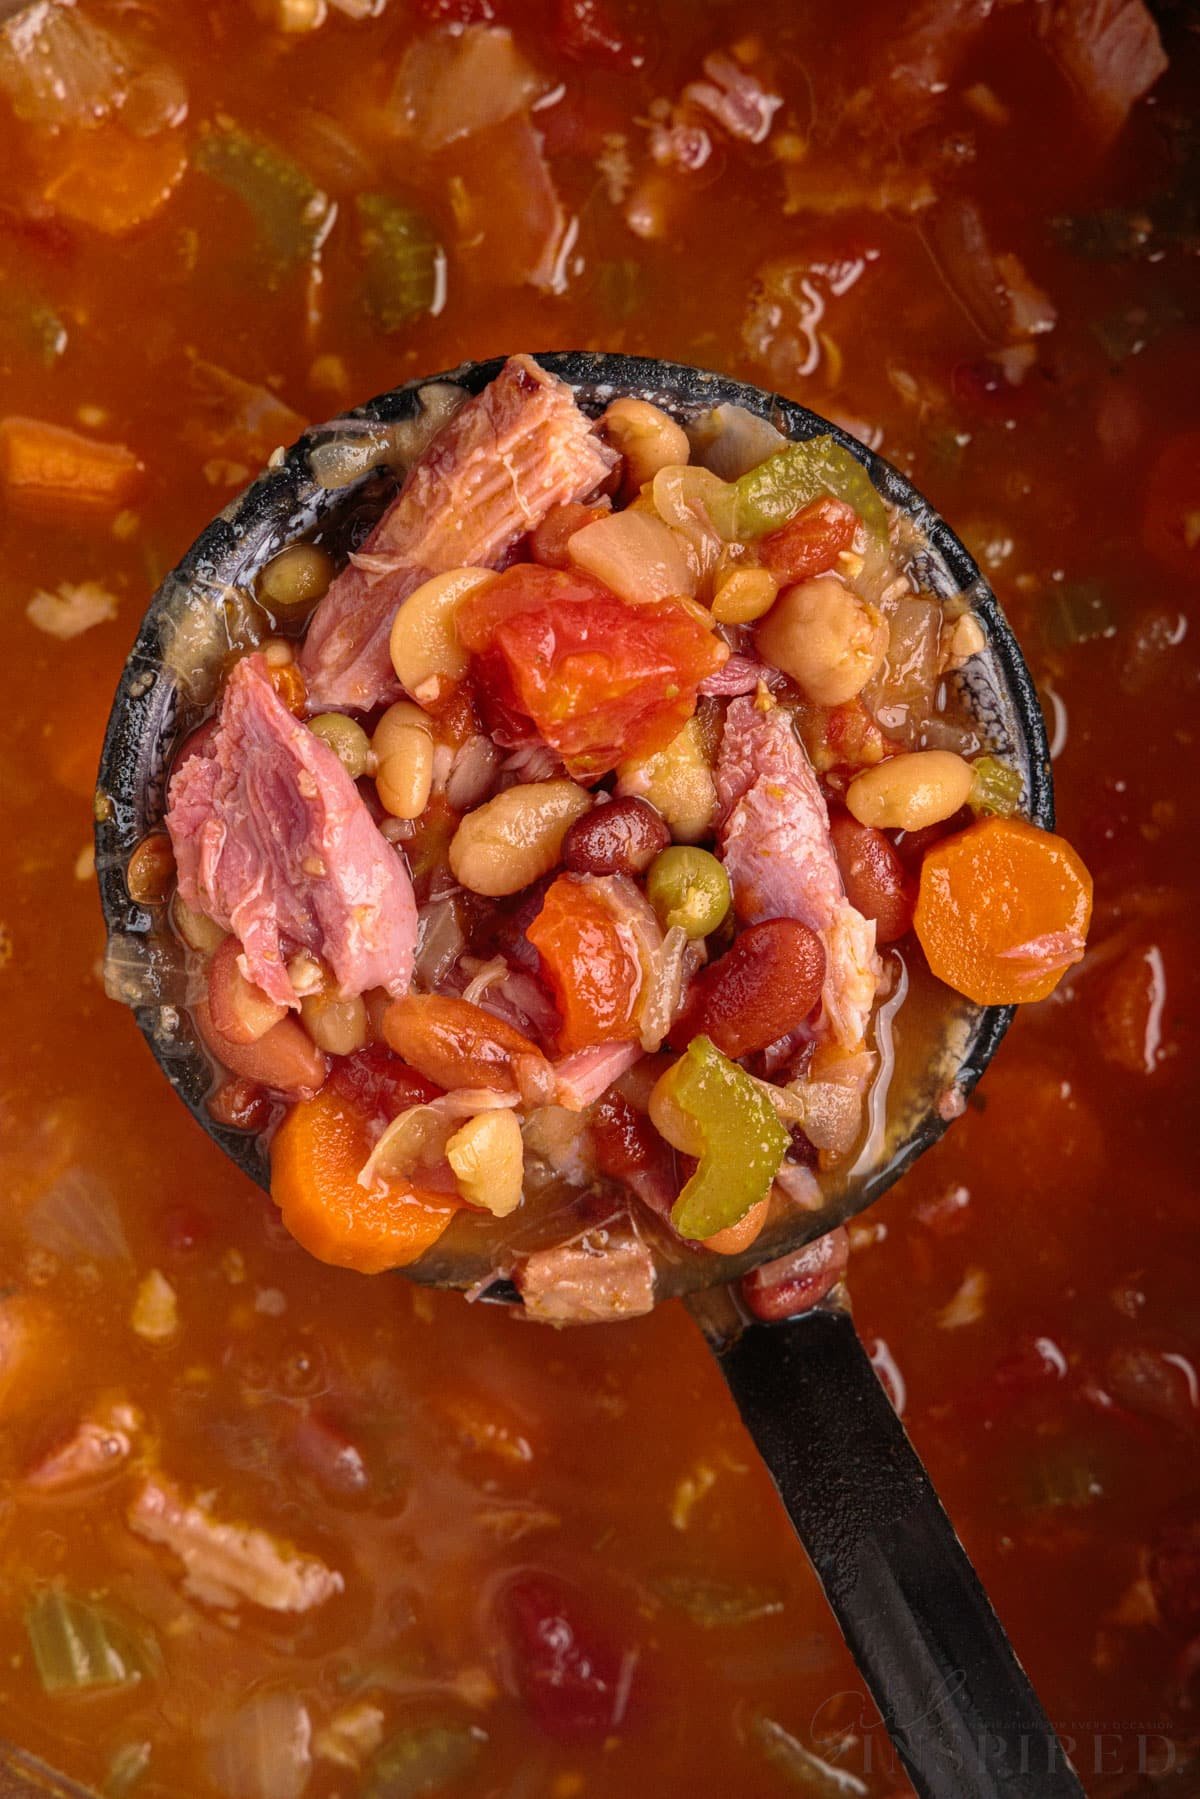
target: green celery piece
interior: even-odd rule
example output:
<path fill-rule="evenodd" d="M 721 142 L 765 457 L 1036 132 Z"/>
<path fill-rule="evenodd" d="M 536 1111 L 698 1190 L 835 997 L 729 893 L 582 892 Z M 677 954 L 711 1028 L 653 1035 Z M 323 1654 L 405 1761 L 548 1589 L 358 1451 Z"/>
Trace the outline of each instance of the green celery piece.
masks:
<path fill-rule="evenodd" d="M 697 1168 L 672 1207 L 671 1222 L 682 1237 L 700 1241 L 734 1224 L 767 1195 L 787 1149 L 790 1138 L 769 1100 L 752 1079 L 717 1049 L 708 1037 L 698 1035 L 669 1073 L 667 1091 L 682 1111 L 695 1121 L 705 1146 Z"/>
<path fill-rule="evenodd" d="M 973 777 L 968 802 L 974 811 L 1008 818 L 1018 809 L 1023 791 L 1023 781 L 1019 772 L 996 757 L 986 755 L 978 758 L 972 765 Z"/>
<path fill-rule="evenodd" d="M 827 435 L 788 445 L 742 476 L 708 504 L 713 524 L 724 539 L 740 541 L 759 537 L 782 527 L 804 506 L 826 492 L 854 507 L 875 547 L 887 545 L 887 512 L 865 469 L 850 452 Z"/>
<path fill-rule="evenodd" d="M 263 249 L 278 273 L 285 273 L 315 258 L 336 217 L 336 204 L 296 162 L 270 143 L 231 125 L 216 125 L 201 137 L 194 154 L 195 166 L 240 199 L 253 215 Z"/>
<path fill-rule="evenodd" d="M 132 1630 L 95 1605 L 52 1587 L 39 1594 L 26 1609 L 25 1623 L 42 1689 L 50 1695 L 132 1685 L 154 1670 L 155 1659 L 148 1644 L 140 1640 Z"/>
<path fill-rule="evenodd" d="M 377 325 L 385 332 L 396 331 L 423 314 L 438 315 L 445 301 L 446 256 L 427 219 L 416 210 L 387 194 L 371 193 L 356 197 L 361 246 L 366 260 L 364 295 L 367 308 Z"/>
<path fill-rule="evenodd" d="M 389 1738 L 372 1760 L 361 1799 L 422 1799 L 426 1795 L 438 1794 L 472 1767 L 488 1738 L 480 1728 L 457 1723 L 430 1724 L 405 1728 Z"/>
<path fill-rule="evenodd" d="M 653 1582 L 653 1590 L 668 1606 L 683 1613 L 694 1623 L 705 1629 L 741 1625 L 780 1613 L 785 1607 L 780 1588 L 749 1585 L 736 1585 L 698 1575 L 678 1574 L 663 1576 Z"/>

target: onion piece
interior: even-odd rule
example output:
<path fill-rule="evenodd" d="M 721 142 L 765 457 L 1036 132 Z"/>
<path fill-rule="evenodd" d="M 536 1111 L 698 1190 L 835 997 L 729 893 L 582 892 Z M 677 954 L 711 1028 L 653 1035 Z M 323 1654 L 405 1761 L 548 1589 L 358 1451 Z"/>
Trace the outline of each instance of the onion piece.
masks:
<path fill-rule="evenodd" d="M 724 403 L 699 416 L 685 427 L 696 463 L 726 482 L 733 482 L 785 446 L 787 439 L 768 421 L 738 405 Z"/>
<path fill-rule="evenodd" d="M 217 1791 L 244 1799 L 300 1799 L 312 1771 L 311 1724 L 307 1709 L 295 1694 L 277 1692 L 258 1695 L 232 1714 L 207 1726 L 206 1770 Z"/>
<path fill-rule="evenodd" d="M 509 29 L 478 24 L 457 32 L 422 35 L 410 44 L 400 65 L 390 102 L 398 133 L 420 151 L 434 154 L 459 137 L 467 136 L 528 110 L 547 85 L 517 49 Z"/>
<path fill-rule="evenodd" d="M 460 897 L 457 890 L 426 902 L 418 911 L 418 945 L 414 965 L 414 984 L 418 991 L 435 992 L 446 980 L 466 949 L 466 938 L 462 922 Z"/>
<path fill-rule="evenodd" d="M 627 510 L 601 518 L 572 534 L 567 545 L 567 557 L 576 566 L 595 576 L 623 599 L 633 604 L 679 596 L 694 597 L 698 582 L 698 569 L 689 540 L 670 528 L 661 518 L 643 511 Z"/>

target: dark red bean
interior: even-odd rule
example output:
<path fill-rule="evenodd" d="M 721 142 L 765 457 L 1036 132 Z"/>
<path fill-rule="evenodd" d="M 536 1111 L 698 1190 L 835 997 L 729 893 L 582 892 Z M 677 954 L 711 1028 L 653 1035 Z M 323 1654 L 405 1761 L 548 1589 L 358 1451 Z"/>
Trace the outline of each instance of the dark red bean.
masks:
<path fill-rule="evenodd" d="M 778 1322 L 811 1308 L 827 1295 L 845 1273 L 849 1256 L 849 1240 L 845 1227 L 837 1227 L 800 1251 L 761 1266 L 742 1279 L 741 1288 L 744 1301 L 753 1315 L 764 1322 Z"/>
<path fill-rule="evenodd" d="M 890 943 L 904 935 L 911 927 L 916 894 L 896 849 L 881 830 L 860 823 L 848 815 L 840 815 L 831 820 L 830 833 L 848 899 L 864 917 L 875 920 L 877 943 Z"/>
<path fill-rule="evenodd" d="M 565 867 L 572 873 L 598 875 L 644 873 L 655 857 L 671 843 L 669 829 L 660 815 L 648 802 L 636 797 L 626 797 L 597 805 L 570 826 L 563 841 L 562 857 Z"/>
<path fill-rule="evenodd" d="M 207 1099 L 207 1108 L 214 1121 L 226 1127 L 255 1132 L 263 1130 L 270 1119 L 270 1102 L 264 1089 L 255 1083 L 240 1077 L 233 1077 L 220 1085 Z"/>
<path fill-rule="evenodd" d="M 819 1001 L 826 967 L 825 949 L 816 933 L 796 919 L 776 918 L 751 926 L 740 934 L 725 955 L 704 969 L 693 983 L 685 1012 L 671 1032 L 671 1043 L 681 1048 L 697 1034 L 705 1033 L 724 1054 L 736 1060 L 752 1054 L 797 1030 Z"/>
<path fill-rule="evenodd" d="M 527 1572 L 508 1584 L 501 1595 L 500 1613 L 512 1654 L 514 1678 L 521 1698 L 541 1729 L 557 1740 L 576 1743 L 602 1741 L 620 1724 L 628 1696 L 620 1655 L 583 1615 L 579 1593 L 556 1576 Z"/>

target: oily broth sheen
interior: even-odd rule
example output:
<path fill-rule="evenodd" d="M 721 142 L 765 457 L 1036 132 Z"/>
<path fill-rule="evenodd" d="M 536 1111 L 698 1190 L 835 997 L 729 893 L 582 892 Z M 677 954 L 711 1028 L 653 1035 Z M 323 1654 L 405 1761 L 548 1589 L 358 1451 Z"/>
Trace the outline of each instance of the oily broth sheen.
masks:
<path fill-rule="evenodd" d="M 13 953 L 0 972 L 0 1281 L 38 1318 L 40 1355 L 17 1389 L 0 1377 L 0 1732 L 94 1785 L 127 1742 L 153 1742 L 145 1794 L 205 1793 L 205 1731 L 256 1687 L 301 1692 L 319 1726 L 356 1690 L 378 1695 L 390 1728 L 437 1713 L 482 1724 L 489 1746 L 463 1793 L 781 1795 L 787 1782 L 752 1746 L 750 1719 L 763 1712 L 811 1747 L 825 1725 L 852 1731 L 846 1765 L 878 1799 L 903 1789 L 875 1729 L 864 1744 L 851 1662 L 693 1326 L 675 1305 L 633 1325 L 553 1336 L 460 1300 L 319 1267 L 286 1238 L 268 1202 L 225 1165 L 166 1092 L 128 1014 L 104 998 L 96 973 L 103 932 L 85 863 L 95 765 L 111 694 L 149 589 L 228 497 L 187 437 L 191 353 L 271 388 L 310 420 L 413 376 L 522 345 L 607 348 L 719 367 L 881 432 L 882 445 L 980 554 L 1032 662 L 1067 721 L 1056 771 L 1060 821 L 1097 876 L 1096 961 L 1017 1023 L 965 1118 L 859 1225 L 849 1280 L 863 1337 L 904 1376 L 907 1422 L 1053 1719 L 1125 1718 L 1179 1736 L 1178 1630 L 1113 1621 L 1163 1523 L 1188 1512 L 1195 1481 L 1192 1416 L 1169 1382 L 1195 1352 L 1192 1144 L 1184 1093 L 1198 999 L 1188 920 L 1200 807 L 1189 766 L 1198 672 L 1194 632 L 1152 658 L 1195 596 L 1195 580 L 1155 560 L 1140 533 L 1147 473 L 1162 443 L 1195 424 L 1195 272 L 1178 256 L 1108 265 L 1073 257 L 1050 221 L 1154 193 L 1166 161 L 1148 108 L 1102 161 L 1016 8 L 1000 17 L 953 88 L 930 154 L 935 186 L 977 201 L 996 247 L 1016 253 L 1059 311 L 1032 376 L 999 399 L 968 379 L 985 346 L 931 261 L 922 223 L 897 213 L 785 214 L 770 152 L 728 145 L 674 196 L 662 239 L 639 240 L 597 192 L 588 108 L 644 161 L 639 119 L 749 29 L 739 7 L 635 5 L 647 51 L 644 73 L 585 70 L 550 49 L 527 5 L 509 15 L 552 79 L 588 92 L 577 122 L 540 115 L 562 201 L 581 223 L 563 294 L 497 288 L 451 261 L 444 311 L 386 339 L 361 310 L 353 232 L 333 230 L 323 254 L 322 316 L 313 324 L 303 284 L 264 280 L 244 212 L 191 173 L 158 219 L 120 242 L 12 228 L 36 180 L 27 134 L 0 101 L 0 270 L 57 309 L 69 341 L 53 365 L 0 331 L 0 410 L 74 424 L 80 404 L 102 410 L 95 434 L 133 446 L 148 467 L 135 533 L 0 515 L 8 668 L 0 753 L 5 878 L 0 913 Z M 284 41 L 232 0 L 146 12 L 144 29 L 187 73 L 192 124 L 222 113 L 298 151 L 297 118 L 321 112 L 363 149 L 378 184 L 424 199 L 421 182 L 372 125 L 415 21 L 406 8 Z M 156 1461 L 188 1492 L 215 1491 L 220 1516 L 260 1523 L 340 1569 L 346 1591 L 320 1611 L 291 1621 L 243 1607 L 237 1629 L 180 1598 L 178 1563 L 127 1532 L 128 1475 L 52 1500 L 23 1485 L 25 1471 L 114 1393 L 140 1409 Z M 542 1734 L 509 1690 L 492 1604 L 506 1577 L 534 1565 L 571 1579 L 614 1641 L 638 1655 L 633 1705 L 615 1748 L 567 1747 Z M 892 8 L 762 2 L 752 19 L 813 162 L 879 169 L 887 148 L 836 157 L 836 109 L 887 37 Z M 58 1581 L 155 1630 L 166 1674 L 131 1691 L 70 1700 L 41 1693 L 21 1621 L 30 1591 Z M 806 377 L 807 345 L 742 341 L 754 280 L 769 264 L 861 262 L 818 325 L 829 340 Z M 114 593 L 119 616 L 65 643 L 41 634 L 24 616 L 33 592 L 91 578 Z M 46 1198 L 74 1194 L 118 1219 L 125 1250 L 102 1259 L 45 1250 Z M 707 1629 L 661 1595 L 677 1578 L 774 1593 L 781 1611 Z M 176 1289 L 179 1335 L 154 1347 L 129 1328 L 137 1282 L 156 1267 Z M 1111 624 L 1085 642 L 1062 641 L 1063 590 L 1100 581 Z M 1137 306 L 1170 324 L 1116 367 L 1095 332 Z M 359 1448 L 369 1486 L 339 1491 L 327 1468 L 337 1429 Z M 958 92 L 981 81 L 1009 108 L 1008 126 L 983 121 Z M 354 1790 L 346 1772 L 316 1763 L 312 1799 Z M 1180 52 L 1156 117 L 1196 88 Z M 970 1279 L 975 1321 L 946 1324 L 948 1307 Z M 312 378 L 324 352 L 340 357 L 342 392 Z M 428 204 L 450 242 L 453 220 L 432 187 Z M 1133 1767 L 1136 1729 L 1108 1759 Z M 1056 1501 L 1064 1463 L 1087 1473 Z"/>

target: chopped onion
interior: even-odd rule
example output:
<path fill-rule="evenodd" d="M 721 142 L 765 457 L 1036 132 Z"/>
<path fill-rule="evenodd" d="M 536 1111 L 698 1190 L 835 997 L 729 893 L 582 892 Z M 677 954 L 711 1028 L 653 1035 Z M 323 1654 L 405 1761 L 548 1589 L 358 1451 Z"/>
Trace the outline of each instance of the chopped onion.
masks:
<path fill-rule="evenodd" d="M 738 405 L 726 403 L 709 410 L 687 425 L 686 430 L 696 461 L 723 481 L 732 482 L 758 465 L 785 445 L 787 439 L 768 421 Z"/>
<path fill-rule="evenodd" d="M 312 1771 L 311 1724 L 308 1711 L 296 1695 L 278 1692 L 260 1695 L 234 1713 L 207 1726 L 207 1772 L 215 1788 L 232 1799 L 300 1799 Z"/>
<path fill-rule="evenodd" d="M 405 1109 L 387 1125 L 357 1176 L 358 1184 L 368 1191 L 392 1180 L 404 1180 L 414 1176 L 417 1171 L 435 1168 L 444 1158 L 445 1145 L 453 1128 L 453 1119 L 435 1103 L 415 1105 Z"/>
<path fill-rule="evenodd" d="M 481 804 L 490 794 L 500 765 L 500 754 L 490 737 L 475 733 L 454 753 L 445 784 L 446 800 L 455 811 L 462 812 Z"/>
<path fill-rule="evenodd" d="M 510 30 L 479 25 L 454 34 L 440 33 L 421 36 L 411 43 L 400 66 L 391 99 L 398 130 L 420 150 L 433 154 L 455 140 L 499 123 L 529 107 L 547 85 L 516 49 Z"/>
<path fill-rule="evenodd" d="M 655 516 L 644 511 L 626 510 L 603 517 L 575 532 L 568 541 L 567 554 L 573 564 L 596 577 L 625 600 L 633 604 L 683 595 L 691 598 L 697 590 L 698 571 L 689 540 Z"/>
<path fill-rule="evenodd" d="M 418 990 L 429 992 L 437 990 L 456 965 L 467 944 L 461 917 L 461 905 L 458 892 L 427 901 L 420 909 L 418 915 L 418 945 L 414 968 L 414 982 Z"/>
<path fill-rule="evenodd" d="M 0 91 L 6 93 L 19 120 L 46 129 L 94 125 L 114 111 L 124 96 L 129 71 L 126 57 L 117 38 L 75 8 L 73 0 L 37 0 L 0 24 Z"/>
<path fill-rule="evenodd" d="M 676 925 L 668 931 L 653 959 L 653 970 L 644 982 L 641 1000 L 640 1039 L 643 1049 L 651 1053 L 657 1050 L 665 1039 L 678 1013 L 683 992 L 685 969 L 688 956 L 689 940 L 682 926 Z"/>
<path fill-rule="evenodd" d="M 712 523 L 708 508 L 710 503 L 724 491 L 726 484 L 705 468 L 683 465 L 661 468 L 654 478 L 652 491 L 655 509 L 661 519 L 674 530 L 681 534 L 690 547 L 702 581 L 711 574 L 724 549 L 724 541 Z"/>
<path fill-rule="evenodd" d="M 56 1177 L 24 1215 L 24 1232 L 30 1241 L 68 1263 L 129 1261 L 131 1252 L 113 1193 L 102 1177 L 80 1166 L 69 1166 Z"/>

